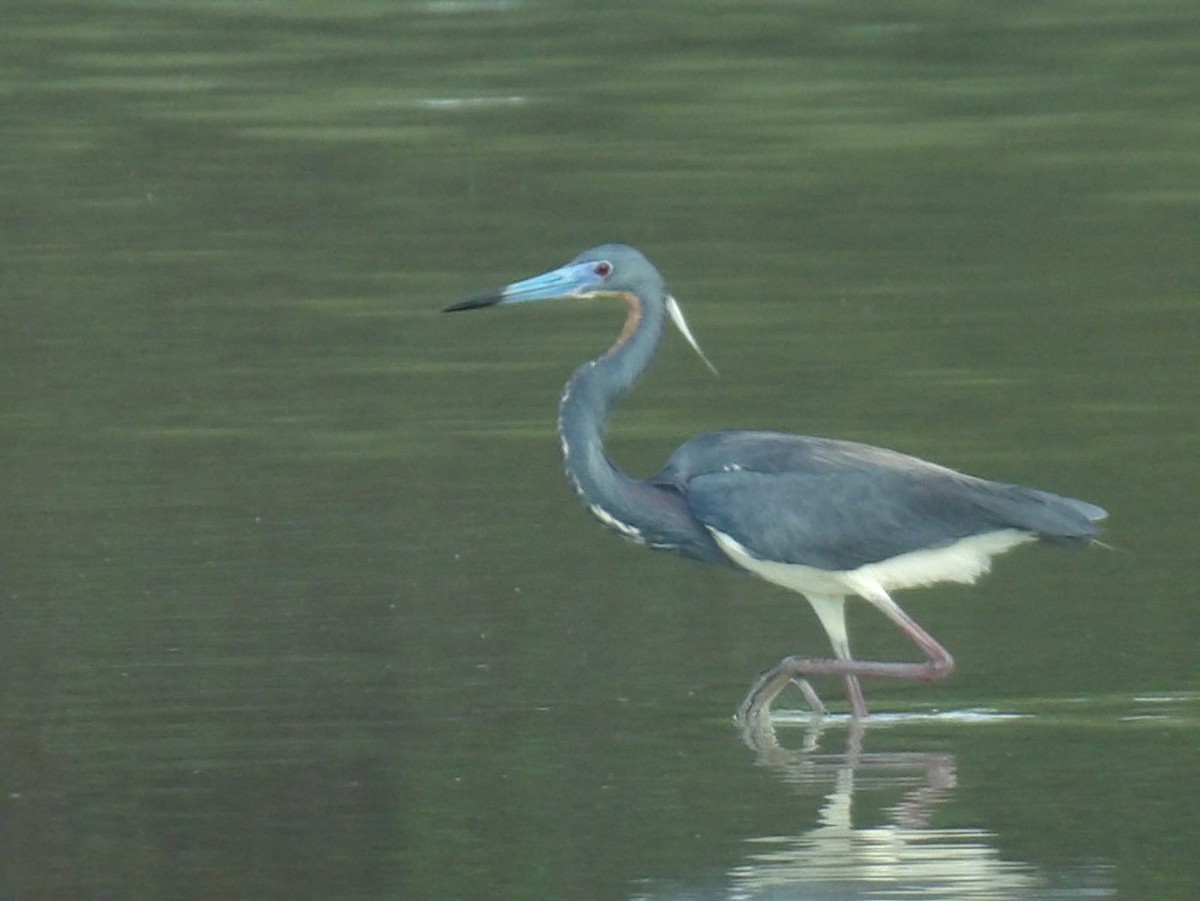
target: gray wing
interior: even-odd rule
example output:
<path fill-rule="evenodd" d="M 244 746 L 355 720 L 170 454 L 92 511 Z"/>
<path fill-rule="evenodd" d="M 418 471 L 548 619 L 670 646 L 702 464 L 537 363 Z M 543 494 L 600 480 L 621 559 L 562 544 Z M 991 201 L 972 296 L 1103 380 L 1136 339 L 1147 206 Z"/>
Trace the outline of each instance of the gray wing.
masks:
<path fill-rule="evenodd" d="M 1088 542 L 1106 513 L 1094 505 L 1031 488 L 982 480 L 913 457 L 860 444 L 770 432 L 729 431 L 704 434 L 682 446 L 653 481 L 681 492 L 694 516 L 707 527 L 729 535 L 759 558 L 832 570 L 848 570 L 913 551 L 947 546 L 965 537 L 1006 529 L 1022 530 L 1049 540 L 1067 543 Z"/>

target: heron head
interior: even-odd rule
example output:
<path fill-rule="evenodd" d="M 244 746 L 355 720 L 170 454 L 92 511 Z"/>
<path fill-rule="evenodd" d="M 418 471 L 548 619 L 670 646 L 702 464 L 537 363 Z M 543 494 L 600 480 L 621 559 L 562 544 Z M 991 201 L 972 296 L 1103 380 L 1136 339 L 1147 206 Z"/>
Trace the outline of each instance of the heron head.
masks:
<path fill-rule="evenodd" d="M 446 307 L 444 311 L 455 311 L 502 304 L 512 304 L 538 300 L 591 297 L 601 294 L 635 293 L 644 300 L 659 299 L 665 295 L 665 282 L 655 267 L 637 249 L 621 244 L 606 244 L 585 251 L 564 266 L 531 278 L 511 283 L 499 289 L 476 295 Z"/>
<path fill-rule="evenodd" d="M 585 251 L 563 266 L 543 274 L 509 284 L 501 288 L 473 296 L 445 307 L 442 312 L 458 311 L 497 305 L 566 298 L 586 298 L 607 295 L 632 295 L 644 304 L 658 304 L 665 308 L 673 322 L 690 345 L 715 374 L 715 369 L 704 354 L 690 330 L 677 302 L 667 291 L 665 281 L 653 264 L 639 250 L 627 245 L 614 243 L 601 245 Z"/>

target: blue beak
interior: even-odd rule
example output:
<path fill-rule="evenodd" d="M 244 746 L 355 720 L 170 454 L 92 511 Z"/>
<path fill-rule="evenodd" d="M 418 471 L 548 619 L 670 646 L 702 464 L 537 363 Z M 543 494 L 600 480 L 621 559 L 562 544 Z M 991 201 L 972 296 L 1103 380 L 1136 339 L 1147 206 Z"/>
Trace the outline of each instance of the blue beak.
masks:
<path fill-rule="evenodd" d="M 595 262 L 569 264 L 549 272 L 524 280 L 512 283 L 500 289 L 472 296 L 443 308 L 443 313 L 503 304 L 510 304 L 583 295 L 591 292 L 603 281 L 603 277 L 595 273 Z"/>

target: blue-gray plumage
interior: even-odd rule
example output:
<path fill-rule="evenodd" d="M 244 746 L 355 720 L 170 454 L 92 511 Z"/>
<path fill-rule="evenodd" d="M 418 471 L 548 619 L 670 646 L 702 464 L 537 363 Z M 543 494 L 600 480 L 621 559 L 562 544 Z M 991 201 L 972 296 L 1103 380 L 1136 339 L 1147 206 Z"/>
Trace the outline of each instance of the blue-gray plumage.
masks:
<path fill-rule="evenodd" d="M 703 359 L 679 308 L 656 268 L 635 248 L 611 243 L 589 250 L 559 269 L 450 305 L 447 311 L 554 298 L 616 297 L 629 308 L 625 327 L 610 351 L 578 368 L 565 386 L 559 413 L 559 430 L 568 477 L 583 502 L 603 522 L 634 541 L 700 560 L 745 570 L 806 595 L 829 635 L 836 659 L 789 657 L 759 677 L 740 707 L 743 717 L 765 715 L 774 697 L 790 681 L 798 682 L 815 708 L 823 709 L 805 677 L 816 675 L 841 676 L 854 716 L 867 715 L 858 676 L 932 680 L 944 677 L 955 667 L 950 654 L 897 606 L 888 591 L 943 581 L 972 582 L 989 568 L 992 556 L 1037 538 L 1060 544 L 1088 544 L 1097 535 L 1106 511 L 1092 504 L 1027 487 L 982 480 L 897 452 L 855 443 L 774 432 L 731 430 L 703 434 L 680 446 L 659 473 L 645 480 L 631 478 L 611 463 L 603 447 L 604 428 L 614 403 L 637 381 L 652 360 L 668 316 Z M 851 657 L 843 606 L 848 596 L 861 596 L 895 622 L 928 657 L 925 663 L 862 662 Z"/>
<path fill-rule="evenodd" d="M 831 570 L 851 570 L 902 554 L 940 547 L 982 532 L 1016 527 L 1057 543 L 1090 541 L 1102 511 L 1093 505 L 1026 487 L 982 480 L 903 454 L 856 443 L 773 432 L 732 430 L 701 435 L 680 447 L 652 482 L 677 488 L 688 496 L 691 513 L 708 527 L 730 535 L 761 558 Z"/>

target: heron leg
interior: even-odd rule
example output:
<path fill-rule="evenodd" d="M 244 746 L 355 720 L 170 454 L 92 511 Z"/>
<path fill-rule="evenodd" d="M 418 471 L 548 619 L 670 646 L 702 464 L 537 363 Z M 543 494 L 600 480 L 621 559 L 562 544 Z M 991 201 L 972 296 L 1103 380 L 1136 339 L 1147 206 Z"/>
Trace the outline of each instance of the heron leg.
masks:
<path fill-rule="evenodd" d="M 845 619 L 845 596 L 836 595 L 805 594 L 806 598 L 817 614 L 830 640 L 833 650 L 838 661 L 852 662 L 852 658 Z M 851 708 L 852 715 L 857 718 L 864 718 L 868 712 L 857 674 L 847 670 L 843 675 L 846 696 Z"/>
<path fill-rule="evenodd" d="M 765 715 L 776 698 L 790 682 L 799 687 L 813 713 L 819 716 L 826 714 L 826 709 L 804 674 L 796 668 L 796 661 L 803 658 L 788 657 L 776 666 L 761 673 L 751 686 L 738 708 L 738 719 L 744 722 L 749 718 Z M 853 663 L 845 622 L 844 595 L 806 595 L 829 637 L 838 663 Z M 867 714 L 867 709 L 857 674 L 847 671 L 841 673 L 845 687 L 846 695 L 854 717 L 863 719 Z"/>
<path fill-rule="evenodd" d="M 866 717 L 867 711 L 858 681 L 859 677 L 905 679 L 936 682 L 952 673 L 956 664 L 949 652 L 896 604 L 881 586 L 864 586 L 861 595 L 894 622 L 909 639 L 926 655 L 926 661 L 921 663 L 887 662 L 854 660 L 849 655 L 848 643 L 844 644 L 845 657 L 839 649 L 839 634 L 845 636 L 843 612 L 826 598 L 809 598 L 830 635 L 837 659 L 789 656 L 758 678 L 738 709 L 754 716 L 766 716 L 774 698 L 787 683 L 788 678 L 802 680 L 812 676 L 827 675 L 843 677 L 854 718 Z"/>
<path fill-rule="evenodd" d="M 862 596 L 895 623 L 908 638 L 926 655 L 926 662 L 914 664 L 896 663 L 873 663 L 876 672 L 862 672 L 859 674 L 888 678 L 904 678 L 925 681 L 938 681 L 950 675 L 956 666 L 950 653 L 911 617 L 901 609 L 883 588 L 877 585 L 865 587 Z"/>

